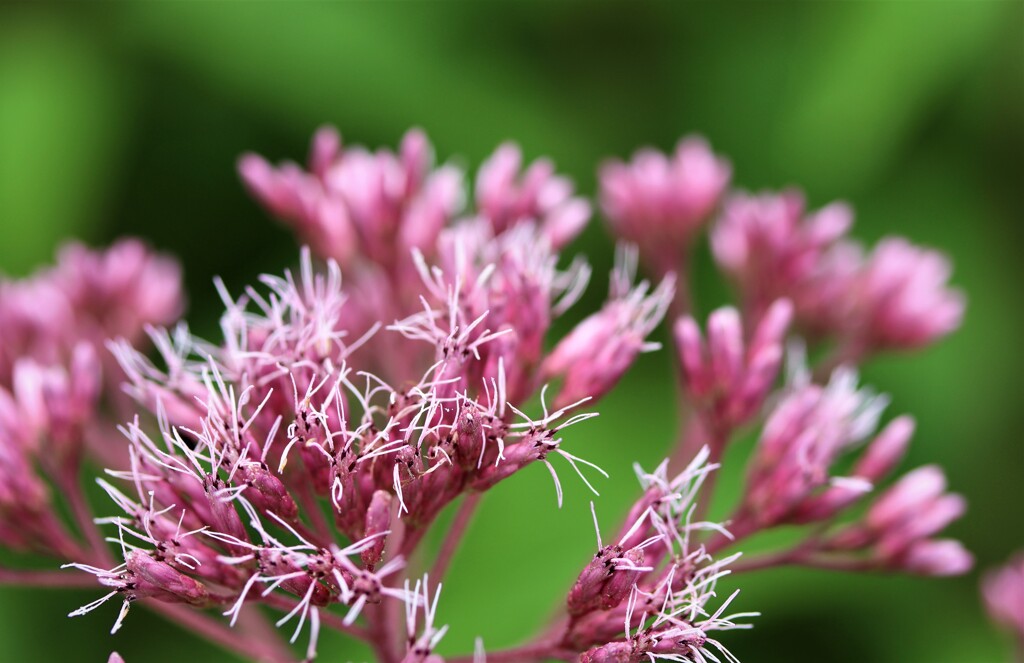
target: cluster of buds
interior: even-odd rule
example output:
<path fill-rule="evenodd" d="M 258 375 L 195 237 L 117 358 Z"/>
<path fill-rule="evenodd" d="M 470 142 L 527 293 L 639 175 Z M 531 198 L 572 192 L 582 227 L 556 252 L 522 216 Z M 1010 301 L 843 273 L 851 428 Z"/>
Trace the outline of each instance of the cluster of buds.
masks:
<path fill-rule="evenodd" d="M 636 468 L 642 490 L 612 543 L 604 544 L 594 511 L 598 551 L 582 567 L 549 631 L 521 647 L 491 654 L 496 661 L 577 660 L 593 663 L 736 661 L 718 633 L 747 627 L 755 613 L 727 613 L 739 590 L 720 599 L 719 588 L 738 573 L 786 564 L 941 575 L 965 572 L 972 559 L 958 542 L 933 538 L 966 508 L 936 467 L 921 468 L 879 494 L 874 487 L 897 468 L 914 429 L 911 418 L 899 417 L 874 434 L 888 399 L 858 387 L 854 365 L 874 350 L 919 347 L 954 329 L 962 313 L 962 297 L 946 288 L 949 267 L 936 253 L 887 239 L 866 259 L 846 237 L 852 214 L 842 205 L 806 217 L 797 193 L 751 197 L 728 192 L 732 169 L 700 139 L 683 140 L 672 157 L 642 150 L 631 163 L 610 163 L 601 170 L 601 207 L 621 240 L 605 304 L 560 338 L 552 338 L 552 323 L 579 300 L 591 276 L 585 260 L 563 261 L 559 253 L 588 222 L 592 208 L 544 158 L 526 166 L 516 145 L 501 145 L 471 180 L 453 165 L 436 165 L 427 137 L 412 130 L 396 153 L 345 146 L 334 129 L 319 130 L 305 168 L 244 155 L 238 168 L 251 193 L 305 242 L 298 267 L 233 296 L 220 281 L 222 341 L 202 341 L 174 321 L 180 311 L 176 267 L 129 241 L 102 255 L 70 249 L 52 275 L 2 286 L 0 317 L 16 331 L 0 343 L 0 535 L 7 546 L 44 552 L 69 560 L 60 578 L 3 572 L 21 582 L 98 582 L 108 593 L 70 614 L 83 615 L 120 599 L 114 632 L 137 601 L 254 660 L 295 660 L 273 626 L 289 626 L 291 643 L 307 632 L 305 660 L 313 660 L 324 627 L 366 641 L 383 663 L 441 663 L 438 647 L 449 627 L 436 621 L 444 574 L 477 505 L 487 491 L 534 464 L 550 470 L 559 506 L 564 493 L 559 468 L 573 470 L 588 489 L 603 470 L 564 447 L 565 430 L 586 420 L 641 354 L 660 348 L 649 336 L 669 316 L 688 426 L 670 455 L 652 473 Z M 713 311 L 702 334 L 687 278 L 688 255 L 708 226 L 715 258 L 741 290 L 742 306 Z M 748 425 L 761 433 L 730 519 L 719 524 L 705 518 L 723 450 Z M 75 480 L 83 450 L 108 468 L 99 484 L 122 513 L 93 520 Z M 740 560 L 739 543 L 779 526 L 806 526 L 808 534 L 795 547 Z M 65 464 L 76 471 L 62 474 L 80 536 L 72 535 L 53 508 L 40 474 Z M 810 368 L 791 333 L 834 336 L 836 353 Z M 442 511 L 457 503 L 457 512 L 428 572 L 421 544 Z M 871 502 L 863 518 L 843 518 L 856 502 Z M 788 349 L 792 370 L 784 385 L 777 384 Z M 483 662 L 487 656 L 479 639 L 475 653 L 457 660 Z M 834 475 L 856 453 L 850 476 Z M 282 612 L 275 625 L 257 605 Z M 637 279 L 641 266 L 657 281 Z"/>
<path fill-rule="evenodd" d="M 709 632 L 751 627 L 736 620 L 757 616 L 754 612 L 722 616 L 739 591 L 712 609 L 718 582 L 731 573 L 729 566 L 739 554 L 715 559 L 697 539 L 705 531 L 731 536 L 719 524 L 692 520 L 701 485 L 717 465 L 708 463 L 709 451 L 705 447 L 684 471 L 671 479 L 667 476 L 667 459 L 652 474 L 636 468 L 644 493 L 630 510 L 627 528 L 615 544 L 603 545 L 595 514 L 598 552 L 583 570 L 567 596 L 568 619 L 559 647 L 572 651 L 584 650 L 579 659 L 588 663 L 661 659 L 697 661 L 716 660 L 714 650 L 735 661 L 723 644 L 708 636 Z"/>
<path fill-rule="evenodd" d="M 724 444 L 730 432 L 758 414 L 767 395 L 774 385 L 783 360 L 785 335 L 792 315 L 792 307 L 787 300 L 777 300 L 759 322 L 748 343 L 744 339 L 744 332 L 740 313 L 733 307 L 718 309 L 710 315 L 707 326 L 707 344 L 703 341 L 698 323 L 691 315 L 680 316 L 675 325 L 675 337 L 680 362 L 679 370 L 702 425 L 718 445 Z"/>
<path fill-rule="evenodd" d="M 638 246 L 648 267 L 662 274 L 675 271 L 706 223 L 710 220 L 731 180 L 731 166 L 713 153 L 707 143 L 699 137 L 690 137 L 680 141 L 673 155 L 668 156 L 651 149 L 639 150 L 630 163 L 612 161 L 604 165 L 600 171 L 601 205 L 616 235 Z"/>
<path fill-rule="evenodd" d="M 150 435 L 138 419 L 123 428 L 131 457 L 130 470 L 109 472 L 134 488 L 131 498 L 104 481 L 103 485 L 127 515 L 112 520 L 122 533 L 127 565 L 105 570 L 83 565 L 128 602 L 142 598 L 198 604 L 231 603 L 227 614 L 236 619 L 247 602 L 295 601 L 288 616 L 311 617 L 310 658 L 315 649 L 320 609 L 339 604 L 349 607 L 342 624 L 351 627 L 367 607 L 390 597 L 415 608 L 420 592 L 394 588 L 391 579 L 442 509 L 465 493 L 482 492 L 534 462 L 545 463 L 554 475 L 559 501 L 562 489 L 552 459 L 560 456 L 583 477 L 583 460 L 561 448 L 562 430 L 593 415 L 571 412 L 582 404 L 578 400 L 532 419 L 524 411 L 543 361 L 544 325 L 574 292 L 564 286 L 573 282 L 537 253 L 516 255 L 515 246 L 541 247 L 541 239 L 525 245 L 525 227 L 508 231 L 513 242 L 500 251 L 504 237 L 481 239 L 479 226 L 472 222 L 443 234 L 445 266 L 429 267 L 420 255 L 425 309 L 377 332 L 397 335 L 407 344 L 427 343 L 435 356 L 414 383 L 396 386 L 361 367 L 362 338 L 349 342 L 339 264 L 329 261 L 325 275 L 316 273 L 310 253 L 303 253 L 299 276 L 265 277 L 266 293 L 251 288 L 240 300 L 226 296 L 225 343 L 218 347 L 196 340 L 183 329 L 152 332 L 163 358 L 158 366 L 124 340 L 111 345 L 127 376 L 128 390 L 156 418 L 158 435 Z M 169 580 L 160 591 L 137 582 L 139 560 L 161 566 L 163 576 L 147 567 L 146 578 Z M 649 297 L 643 284 L 620 295 L 644 308 Z M 377 642 L 381 658 L 392 657 L 396 642 Z M 505 306 L 497 316 L 487 315 L 499 297 Z M 321 514 L 321 501 L 332 505 L 330 521 Z M 483 263 L 484 258 L 501 256 L 499 263 Z"/>
<path fill-rule="evenodd" d="M 126 404 L 118 392 L 122 374 L 103 346 L 106 339 L 116 335 L 140 343 L 147 325 L 172 323 L 182 311 L 181 272 L 173 259 L 154 253 L 138 240 L 121 240 L 106 250 L 95 251 L 77 244 L 64 247 L 55 266 L 21 280 L 0 279 L 0 326 L 3 330 L 0 346 L 0 542 L 7 548 L 66 556 L 79 553 L 82 543 L 57 513 L 51 482 L 67 498 L 69 486 L 76 483 L 84 452 L 114 464 L 126 457 L 120 444 L 109 436 L 114 420 L 109 411 L 124 413 Z M 71 509 L 85 518 L 84 504 L 74 502 Z"/>
<path fill-rule="evenodd" d="M 982 584 L 982 592 L 985 605 L 991 618 L 1014 636 L 1017 656 L 1024 657 L 1024 556 L 1019 553 L 1002 568 L 990 571 L 984 578 Z"/>
<path fill-rule="evenodd" d="M 435 167 L 432 147 L 423 132 L 411 130 L 404 137 L 397 154 L 383 150 L 372 153 L 361 147 L 343 148 L 341 138 L 334 128 L 324 127 L 313 138 L 306 171 L 290 162 L 276 168 L 254 153 L 243 156 L 238 164 L 241 177 L 256 199 L 295 230 L 301 240 L 321 258 L 336 261 L 346 274 L 347 328 L 360 336 L 371 331 L 375 325 L 409 317 L 421 309 L 419 281 L 422 262 L 415 258 L 444 262 L 446 268 L 463 269 L 465 259 L 479 272 L 481 259 L 496 261 L 501 250 L 491 238 L 500 242 L 514 254 L 500 259 L 523 262 L 507 269 L 541 269 L 544 273 L 522 275 L 531 279 L 552 277 L 554 253 L 581 232 L 592 212 L 588 201 L 574 195 L 571 181 L 556 174 L 550 161 L 540 159 L 523 168 L 521 151 L 513 144 L 504 144 L 478 169 L 472 206 L 467 209 L 466 177 L 460 168 L 447 164 Z M 374 370 L 393 380 L 406 381 L 417 377 L 409 370 L 430 357 L 387 335 L 377 335 L 369 340 Z M 555 284 L 509 281 L 506 287 L 517 287 L 524 306 L 534 294 L 543 295 Z M 458 230 L 464 238 L 453 242 L 447 229 L 455 226 L 474 226 Z M 469 274 L 454 274 L 470 287 Z M 542 302 L 535 313 L 549 315 Z M 450 255 L 455 248 L 470 255 Z M 541 319 L 537 327 L 542 331 L 547 320 Z M 491 291 L 496 298 L 505 294 Z"/>
<path fill-rule="evenodd" d="M 171 324 L 182 314 L 181 270 L 173 258 L 154 253 L 138 240 L 123 239 L 104 250 L 92 250 L 80 244 L 71 244 L 60 250 L 56 265 L 22 280 L 4 279 L 0 282 L 0 325 L 3 329 L 3 342 L 0 346 L 0 382 L 7 387 L 12 382 L 15 364 L 29 358 L 41 365 L 67 365 L 77 346 L 84 343 L 99 349 L 108 338 L 123 337 L 134 343 L 143 342 L 145 326 Z"/>
<path fill-rule="evenodd" d="M 795 319 L 811 337 L 834 337 L 841 349 L 841 361 L 858 362 L 874 351 L 920 348 L 958 328 L 964 311 L 964 296 L 946 286 L 952 270 L 946 258 L 936 251 L 920 248 L 901 238 L 884 238 L 866 257 L 860 245 L 846 236 L 853 223 L 853 211 L 844 203 L 833 203 L 813 213 L 806 213 L 803 195 L 791 189 L 780 194 L 734 195 L 725 200 L 721 218 L 712 232 L 711 243 L 716 262 L 737 284 L 749 317 L 756 322 L 776 299 L 785 298 L 793 303 Z"/>

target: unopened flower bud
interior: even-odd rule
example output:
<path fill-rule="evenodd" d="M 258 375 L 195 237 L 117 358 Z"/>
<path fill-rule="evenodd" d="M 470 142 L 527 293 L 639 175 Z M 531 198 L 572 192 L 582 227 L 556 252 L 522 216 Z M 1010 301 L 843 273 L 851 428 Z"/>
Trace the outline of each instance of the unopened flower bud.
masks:
<path fill-rule="evenodd" d="M 580 574 L 569 593 L 567 600 L 570 615 L 580 615 L 595 609 L 610 609 L 620 604 L 629 594 L 643 568 L 644 554 L 641 549 L 635 548 L 625 551 L 618 545 L 603 547 Z"/>
<path fill-rule="evenodd" d="M 633 644 L 629 642 L 617 641 L 619 642 L 612 642 L 587 650 L 580 655 L 580 663 L 633 663 L 634 659 Z"/>
<path fill-rule="evenodd" d="M 886 476 L 899 462 L 903 458 L 915 428 L 915 423 L 912 417 L 902 416 L 891 421 L 875 438 L 869 445 L 855 467 L 854 475 L 872 481 L 876 481 Z"/>
<path fill-rule="evenodd" d="M 383 490 L 378 490 L 374 493 L 366 513 L 365 532 L 365 538 L 377 536 L 373 543 L 361 552 L 361 557 L 366 567 L 372 570 L 380 561 L 385 547 L 387 537 L 385 533 L 391 529 L 392 507 L 393 496 L 388 492 Z"/>
<path fill-rule="evenodd" d="M 133 574 L 131 591 L 140 598 L 151 596 L 167 602 L 182 602 L 194 605 L 204 605 L 208 599 L 208 594 L 204 584 L 176 570 L 169 564 L 155 560 L 146 552 L 137 550 L 129 552 L 126 561 L 127 570 Z"/>
<path fill-rule="evenodd" d="M 290 521 L 296 518 L 298 514 L 298 507 L 285 486 L 279 478 L 264 466 L 250 463 L 242 463 L 238 470 L 240 482 L 246 484 L 249 488 L 244 492 L 246 496 L 258 510 L 271 512 L 285 520 Z"/>
<path fill-rule="evenodd" d="M 600 169 L 601 205 L 616 236 L 639 245 L 642 258 L 658 275 L 674 270 L 685 252 L 717 206 L 731 178 L 731 166 L 714 154 L 707 143 L 699 137 L 689 137 L 680 141 L 672 155 L 665 155 L 649 149 L 637 152 L 629 163 L 610 162 Z"/>
<path fill-rule="evenodd" d="M 1016 634 L 1024 647 L 1024 556 L 1018 555 L 1005 566 L 987 573 L 982 582 L 982 591 L 986 609 L 993 620 L 1010 629 Z"/>
<path fill-rule="evenodd" d="M 617 562 L 614 573 L 607 581 L 601 591 L 600 608 L 606 610 L 616 607 L 626 599 L 642 573 L 641 568 L 645 560 L 644 550 L 635 548 L 627 551 Z"/>
<path fill-rule="evenodd" d="M 316 131 L 311 142 L 308 163 L 309 170 L 318 177 L 322 178 L 332 163 L 337 159 L 341 152 L 341 137 L 337 129 L 331 126 L 323 126 Z"/>
<path fill-rule="evenodd" d="M 882 495 L 870 509 L 866 519 L 867 524 L 877 530 L 883 530 L 910 517 L 914 517 L 928 504 L 940 496 L 946 488 L 945 476 L 939 467 L 933 465 L 919 468 L 905 475 Z"/>
<path fill-rule="evenodd" d="M 972 555 L 963 546 L 959 541 L 943 539 L 921 541 L 913 545 L 907 552 L 899 566 L 903 570 L 917 574 L 931 576 L 946 576 L 961 575 L 967 572 L 972 568 L 974 560 Z"/>
<path fill-rule="evenodd" d="M 793 308 L 787 300 L 778 300 L 769 307 L 752 334 L 749 345 L 744 341 L 743 324 L 738 311 L 730 306 L 718 309 L 709 316 L 707 327 L 706 347 L 697 324 L 691 316 L 683 317 L 676 322 L 675 334 L 680 360 L 680 371 L 689 394 L 698 403 L 703 419 L 717 437 L 727 437 L 729 430 L 744 423 L 757 413 L 776 379 L 783 355 L 782 346 Z"/>

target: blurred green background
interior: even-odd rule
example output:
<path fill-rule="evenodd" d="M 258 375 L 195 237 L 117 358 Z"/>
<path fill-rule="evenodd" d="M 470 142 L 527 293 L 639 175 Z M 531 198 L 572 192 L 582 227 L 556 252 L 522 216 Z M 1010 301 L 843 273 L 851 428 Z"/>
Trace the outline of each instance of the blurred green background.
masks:
<path fill-rule="evenodd" d="M 421 125 L 434 140 L 440 157 L 475 166 L 500 140 L 515 138 L 529 156 L 549 155 L 590 195 L 598 161 L 649 144 L 668 150 L 683 133 L 700 132 L 733 161 L 738 185 L 754 189 L 799 183 L 815 206 L 842 196 L 858 209 L 856 234 L 867 241 L 895 232 L 948 251 L 971 304 L 964 328 L 941 346 L 918 355 L 885 358 L 865 368 L 866 380 L 894 395 L 890 415 L 913 412 L 920 424 L 906 467 L 938 461 L 971 503 L 969 515 L 951 529 L 976 553 L 982 569 L 1024 546 L 1024 424 L 1020 402 L 1022 159 L 1024 155 L 1024 2 L 687 3 L 527 2 L 16 4 L 0 6 L 0 271 L 20 275 L 51 259 L 55 246 L 73 236 L 98 244 L 129 232 L 183 258 L 191 301 L 189 318 L 203 333 L 214 334 L 217 302 L 210 278 L 220 273 L 234 290 L 262 271 L 279 271 L 297 258 L 292 238 L 246 197 L 234 173 L 234 158 L 246 148 L 277 158 L 304 158 L 309 136 L 319 123 L 334 122 L 350 143 L 393 146 L 408 126 Z M 1008 642 L 986 623 L 977 601 L 977 574 L 955 580 L 855 577 L 785 569 L 746 578 L 737 608 L 763 611 L 754 631 L 725 637 L 733 652 L 747 663 L 784 661 L 983 662 L 1008 660 Z M 516 643 L 544 622 L 594 546 L 585 488 L 566 473 L 568 504 L 559 512 L 547 472 L 538 466 L 491 492 L 446 582 L 440 617 L 452 625 L 441 652 L 468 652 L 477 634 L 492 648 Z M 130 662 L 229 660 L 225 655 L 136 608 L 117 637 L 107 635 L 116 606 L 71 621 L 64 616 L 96 593 L 0 589 L 0 661 L 102 661 L 114 647 Z M 645 356 L 595 420 L 571 430 L 568 447 L 609 470 L 597 513 L 611 530 L 637 492 L 629 463 L 655 464 L 673 437 L 673 385 L 666 353 Z M 597 222 L 571 249 L 589 254 L 601 275 L 610 264 L 610 242 Z M 703 256 L 696 278 L 703 312 L 729 297 Z M 322 640 L 323 661 L 364 660 L 367 654 L 328 634 Z M 738 485 L 744 447 L 727 459 L 723 490 Z M 599 305 L 604 286 L 598 278 L 580 312 Z"/>

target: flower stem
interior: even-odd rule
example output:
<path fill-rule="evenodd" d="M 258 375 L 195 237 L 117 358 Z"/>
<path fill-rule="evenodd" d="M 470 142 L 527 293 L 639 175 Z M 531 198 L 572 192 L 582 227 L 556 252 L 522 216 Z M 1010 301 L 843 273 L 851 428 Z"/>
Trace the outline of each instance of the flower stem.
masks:
<path fill-rule="evenodd" d="M 430 572 L 430 576 L 435 585 L 441 582 L 454 555 L 458 548 L 480 502 L 483 494 L 479 492 L 474 491 L 467 494 L 459 506 L 451 526 L 447 532 L 441 548 Z"/>
<path fill-rule="evenodd" d="M 551 659 L 571 661 L 576 659 L 580 653 L 562 649 L 549 643 L 531 644 L 502 651 L 487 652 L 486 659 L 489 663 L 520 663 L 530 661 L 541 661 Z M 447 659 L 448 663 L 473 663 L 475 656 L 461 656 Z"/>
<path fill-rule="evenodd" d="M 246 638 L 256 638 L 274 653 L 275 657 L 284 660 L 289 660 L 294 657 L 292 653 L 284 642 L 281 635 L 269 621 L 266 615 L 261 612 L 256 605 L 244 606 L 241 611 L 238 624 Z"/>
<path fill-rule="evenodd" d="M 69 470 L 60 476 L 59 485 L 64 494 L 80 533 L 84 538 L 100 566 L 110 566 L 112 559 L 109 549 L 101 531 L 94 521 L 93 515 L 79 481 L 75 472 Z"/>
<path fill-rule="evenodd" d="M 228 651 L 261 663 L 289 663 L 296 658 L 285 648 L 272 646 L 265 639 L 253 638 L 241 633 L 232 631 L 227 625 L 187 606 L 153 601 L 146 604 L 153 610 Z"/>
<path fill-rule="evenodd" d="M 391 613 L 388 609 L 389 602 L 382 602 L 376 605 L 367 605 L 363 611 L 369 623 L 368 633 L 369 641 L 380 663 L 395 663 L 400 659 L 395 650 L 395 637 L 392 627 Z"/>
<path fill-rule="evenodd" d="M 0 584 L 16 586 L 46 588 L 94 588 L 98 585 L 94 576 L 77 571 L 22 570 L 6 569 L 0 568 Z"/>

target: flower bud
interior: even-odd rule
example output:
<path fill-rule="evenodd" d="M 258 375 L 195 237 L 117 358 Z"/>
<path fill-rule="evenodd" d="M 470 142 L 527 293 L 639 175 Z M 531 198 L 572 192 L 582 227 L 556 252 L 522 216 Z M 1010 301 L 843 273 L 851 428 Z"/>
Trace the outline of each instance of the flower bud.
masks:
<path fill-rule="evenodd" d="M 380 561 L 385 547 L 387 536 L 384 534 L 390 530 L 392 513 L 392 496 L 389 492 L 382 490 L 376 490 L 373 495 L 366 513 L 365 531 L 364 536 L 369 537 L 377 536 L 373 544 L 361 551 L 361 557 L 366 567 L 372 570 Z"/>
<path fill-rule="evenodd" d="M 1018 555 L 1005 566 L 989 573 L 983 578 L 982 591 L 986 609 L 993 620 L 1010 629 L 1024 642 L 1024 556 Z"/>
<path fill-rule="evenodd" d="M 181 573 L 165 562 L 156 561 L 146 552 L 137 550 L 129 552 L 126 561 L 127 570 L 133 575 L 131 582 L 133 586 L 131 590 L 136 597 L 154 597 L 165 602 L 182 602 L 198 606 L 205 605 L 209 597 L 204 585 L 198 581 Z"/>
<path fill-rule="evenodd" d="M 616 545 L 602 548 L 580 574 L 569 593 L 567 602 L 570 614 L 575 616 L 598 609 L 608 610 L 617 606 L 627 597 L 643 569 L 644 553 L 640 548 L 634 548 L 624 552 L 622 548 Z"/>
<path fill-rule="evenodd" d="M 943 539 L 922 541 L 913 545 L 907 552 L 899 568 L 912 573 L 930 576 L 948 576 L 961 575 L 967 572 L 972 568 L 974 560 L 972 555 L 963 546 L 959 541 Z"/>
<path fill-rule="evenodd" d="M 634 659 L 632 642 L 612 642 L 587 650 L 580 655 L 580 663 L 633 663 Z"/>
<path fill-rule="evenodd" d="M 238 476 L 239 482 L 248 485 L 245 495 L 259 511 L 271 512 L 287 521 L 293 521 L 298 516 L 298 507 L 281 480 L 263 465 L 250 463 L 241 463 L 238 469 Z"/>
<path fill-rule="evenodd" d="M 642 258 L 659 275 L 673 270 L 717 206 L 731 178 L 731 166 L 714 154 L 707 143 L 699 137 L 688 137 L 679 142 L 673 154 L 665 155 L 649 149 L 638 151 L 629 163 L 613 161 L 603 165 L 600 171 L 600 201 L 613 232 L 619 237 L 639 246 Z"/>

